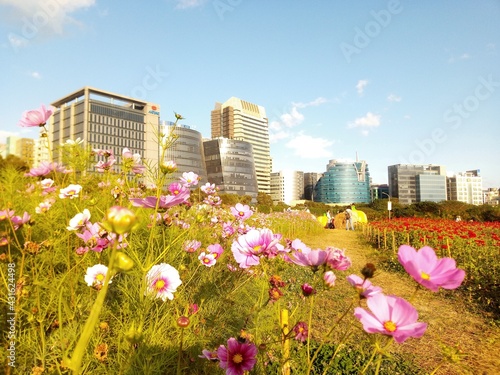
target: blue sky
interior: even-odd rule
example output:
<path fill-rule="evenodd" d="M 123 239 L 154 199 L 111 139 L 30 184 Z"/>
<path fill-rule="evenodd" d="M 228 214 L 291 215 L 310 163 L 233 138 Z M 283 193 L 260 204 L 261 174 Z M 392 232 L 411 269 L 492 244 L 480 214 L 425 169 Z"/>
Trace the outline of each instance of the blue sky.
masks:
<path fill-rule="evenodd" d="M 0 68 L 2 72 L 0 90 L 0 143 L 10 134 L 35 138 L 35 131 L 17 128 L 17 123 L 23 111 L 48 104 L 86 85 L 147 100 L 161 105 L 163 120 L 172 120 L 174 111 L 185 116 L 184 123 L 199 131 L 206 137 L 210 137 L 210 113 L 216 101 L 223 102 L 234 96 L 265 107 L 269 119 L 273 170 L 289 169 L 323 173 L 330 159 L 354 160 L 356 156 L 367 161 L 374 183 L 387 183 L 387 166 L 400 163 L 445 165 L 450 172 L 481 169 L 484 187 L 500 187 L 499 141 L 500 137 L 500 0 L 466 1 L 362 1 L 298 0 L 276 1 L 254 0 L 169 0 L 147 1 L 61 0 L 0 0 Z"/>

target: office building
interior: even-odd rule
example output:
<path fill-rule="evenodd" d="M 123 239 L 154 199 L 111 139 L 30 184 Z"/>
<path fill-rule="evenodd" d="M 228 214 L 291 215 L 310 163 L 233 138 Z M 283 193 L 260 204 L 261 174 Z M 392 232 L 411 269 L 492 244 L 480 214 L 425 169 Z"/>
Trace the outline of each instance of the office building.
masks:
<path fill-rule="evenodd" d="M 500 204 L 500 189 L 496 188 L 489 188 L 483 191 L 483 200 L 484 204 L 492 205 L 496 206 Z"/>
<path fill-rule="evenodd" d="M 480 205 L 484 203 L 482 184 L 482 178 L 480 174 L 480 170 L 469 171 L 463 172 L 447 177 L 447 181 L 448 199 L 475 205 Z"/>
<path fill-rule="evenodd" d="M 160 122 L 160 109 L 159 105 L 86 86 L 50 104 L 56 109 L 50 120 L 49 137 L 54 160 L 59 160 L 60 156 L 57 152 L 59 145 L 67 141 L 79 138 L 83 140 L 83 147 L 92 149 L 111 150 L 119 163 L 123 149 L 127 148 L 156 165 L 159 159 L 158 139 Z"/>
<path fill-rule="evenodd" d="M 249 142 L 253 147 L 256 174 L 259 192 L 270 194 L 270 185 L 271 163 L 268 124 L 268 120 L 266 116 L 265 109 L 261 106 L 233 97 L 223 103 L 216 103 L 215 108 L 211 113 L 211 136 L 213 139 L 222 137 L 235 140 L 239 140 Z"/>
<path fill-rule="evenodd" d="M 371 194 L 371 200 L 374 201 L 378 199 L 388 199 L 390 198 L 389 189 L 389 185 L 387 184 L 372 184 L 370 188 Z"/>
<path fill-rule="evenodd" d="M 414 165 L 396 164 L 388 167 L 388 172 L 389 188 L 391 197 L 398 198 L 400 203 L 409 204 L 425 201 L 440 202 L 447 199 L 446 184 L 446 172 L 445 167 L 434 165 Z"/>
<path fill-rule="evenodd" d="M 223 194 L 229 194 L 248 195 L 252 197 L 252 201 L 255 202 L 259 191 L 257 181 L 255 168 L 253 148 L 251 143 L 235 139 L 221 138 L 204 141 L 203 145 L 208 181 L 214 184 L 219 188 L 219 192 Z"/>
<path fill-rule="evenodd" d="M 161 131 L 165 138 L 175 138 L 172 146 L 166 149 L 163 162 L 174 161 L 177 166 L 177 171 L 171 175 L 173 180 L 178 180 L 184 172 L 195 172 L 200 178 L 199 184 L 203 184 L 207 182 L 207 175 L 203 145 L 203 139 L 201 133 L 191 128 L 187 125 L 180 125 L 167 121 L 163 121 L 161 127 Z"/>
<path fill-rule="evenodd" d="M 313 201 L 314 192 L 314 188 L 317 182 L 322 175 L 321 173 L 311 172 L 305 172 L 304 175 L 304 185 L 303 189 L 304 191 L 303 195 L 303 199 Z"/>
<path fill-rule="evenodd" d="M 347 205 L 353 203 L 371 203 L 370 190 L 370 180 L 368 164 L 364 161 L 357 161 L 353 162 L 334 160 L 330 160 L 326 171 L 316 184 L 314 191 L 314 201 L 330 204 L 330 203 L 342 205 Z"/>
<path fill-rule="evenodd" d="M 34 139 L 30 138 L 23 138 L 15 136 L 10 136 L 6 138 L 6 149 L 5 151 L 6 155 L 14 155 L 23 160 L 29 167 L 33 167 L 35 164 L 35 143 Z"/>
<path fill-rule="evenodd" d="M 293 205 L 294 202 L 302 199 L 304 192 L 304 173 L 300 171 L 280 171 L 271 173 L 271 197 L 274 203 L 283 202 L 289 205 Z"/>

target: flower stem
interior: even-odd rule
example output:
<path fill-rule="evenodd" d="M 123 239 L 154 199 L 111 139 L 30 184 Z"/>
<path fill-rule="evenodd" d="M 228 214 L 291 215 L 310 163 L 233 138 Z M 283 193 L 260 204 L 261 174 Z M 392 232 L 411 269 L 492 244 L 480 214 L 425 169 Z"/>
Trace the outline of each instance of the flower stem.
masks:
<path fill-rule="evenodd" d="M 84 354 L 99 318 L 101 310 L 103 306 L 111 277 L 114 272 L 114 265 L 116 257 L 117 241 L 115 241 L 112 249 L 108 267 L 108 272 L 106 272 L 106 276 L 102 287 L 93 305 L 89 316 L 85 324 L 72 356 L 64 361 L 73 372 L 74 375 L 80 374 Z"/>

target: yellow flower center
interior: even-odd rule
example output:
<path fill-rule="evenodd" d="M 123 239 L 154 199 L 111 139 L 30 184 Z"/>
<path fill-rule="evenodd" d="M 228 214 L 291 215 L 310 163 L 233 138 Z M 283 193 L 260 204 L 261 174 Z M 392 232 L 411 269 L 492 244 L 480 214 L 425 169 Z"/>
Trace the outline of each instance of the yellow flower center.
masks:
<path fill-rule="evenodd" d="M 396 329 L 397 328 L 395 323 L 391 321 L 387 321 L 383 324 L 386 331 L 390 332 L 394 332 Z"/>
<path fill-rule="evenodd" d="M 166 284 L 164 280 L 162 279 L 160 279 L 156 281 L 154 285 L 154 288 L 159 291 L 160 290 L 164 288 Z"/>
<path fill-rule="evenodd" d="M 244 216 L 244 212 L 240 211 L 239 214 L 239 216 Z"/>
<path fill-rule="evenodd" d="M 430 280 L 430 275 L 422 271 L 421 272 L 421 278 L 425 280 Z"/>
<path fill-rule="evenodd" d="M 238 353 L 233 356 L 233 362 L 237 364 L 241 363 L 243 360 L 243 358 L 241 354 Z"/>
<path fill-rule="evenodd" d="M 262 246 L 260 245 L 256 245 L 258 246 L 254 246 L 253 249 L 255 253 L 259 253 Z"/>
<path fill-rule="evenodd" d="M 95 278 L 95 280 L 100 282 L 104 280 L 105 276 L 102 274 L 97 274 Z"/>
<path fill-rule="evenodd" d="M 203 259 L 203 262 L 208 264 L 209 262 L 210 264 L 210 259 L 206 257 Z"/>

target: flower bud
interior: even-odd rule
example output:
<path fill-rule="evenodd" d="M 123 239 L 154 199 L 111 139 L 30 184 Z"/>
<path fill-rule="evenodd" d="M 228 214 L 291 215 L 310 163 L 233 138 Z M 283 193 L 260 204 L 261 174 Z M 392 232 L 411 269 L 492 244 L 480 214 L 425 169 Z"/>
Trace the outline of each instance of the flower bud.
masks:
<path fill-rule="evenodd" d="M 106 227 L 112 232 L 119 234 L 123 234 L 131 230 L 135 224 L 136 220 L 136 216 L 134 212 L 127 208 L 119 206 L 114 206 L 109 208 L 106 214 Z"/>
<path fill-rule="evenodd" d="M 132 269 L 134 265 L 133 261 L 129 256 L 124 253 L 120 251 L 119 250 L 116 254 L 116 262 L 114 265 L 116 271 L 121 272 L 126 272 Z"/>
<path fill-rule="evenodd" d="M 131 326 L 125 335 L 126 340 L 132 344 L 136 344 L 140 343 L 143 339 L 142 326 L 138 328 L 136 328 L 134 321 Z"/>
<path fill-rule="evenodd" d="M 177 319 L 177 323 L 178 327 L 183 328 L 184 328 L 188 327 L 190 322 L 189 318 L 185 316 L 182 316 Z"/>
<path fill-rule="evenodd" d="M 371 263 L 368 263 L 362 268 L 361 273 L 365 279 L 373 278 L 376 269 L 375 265 Z"/>

